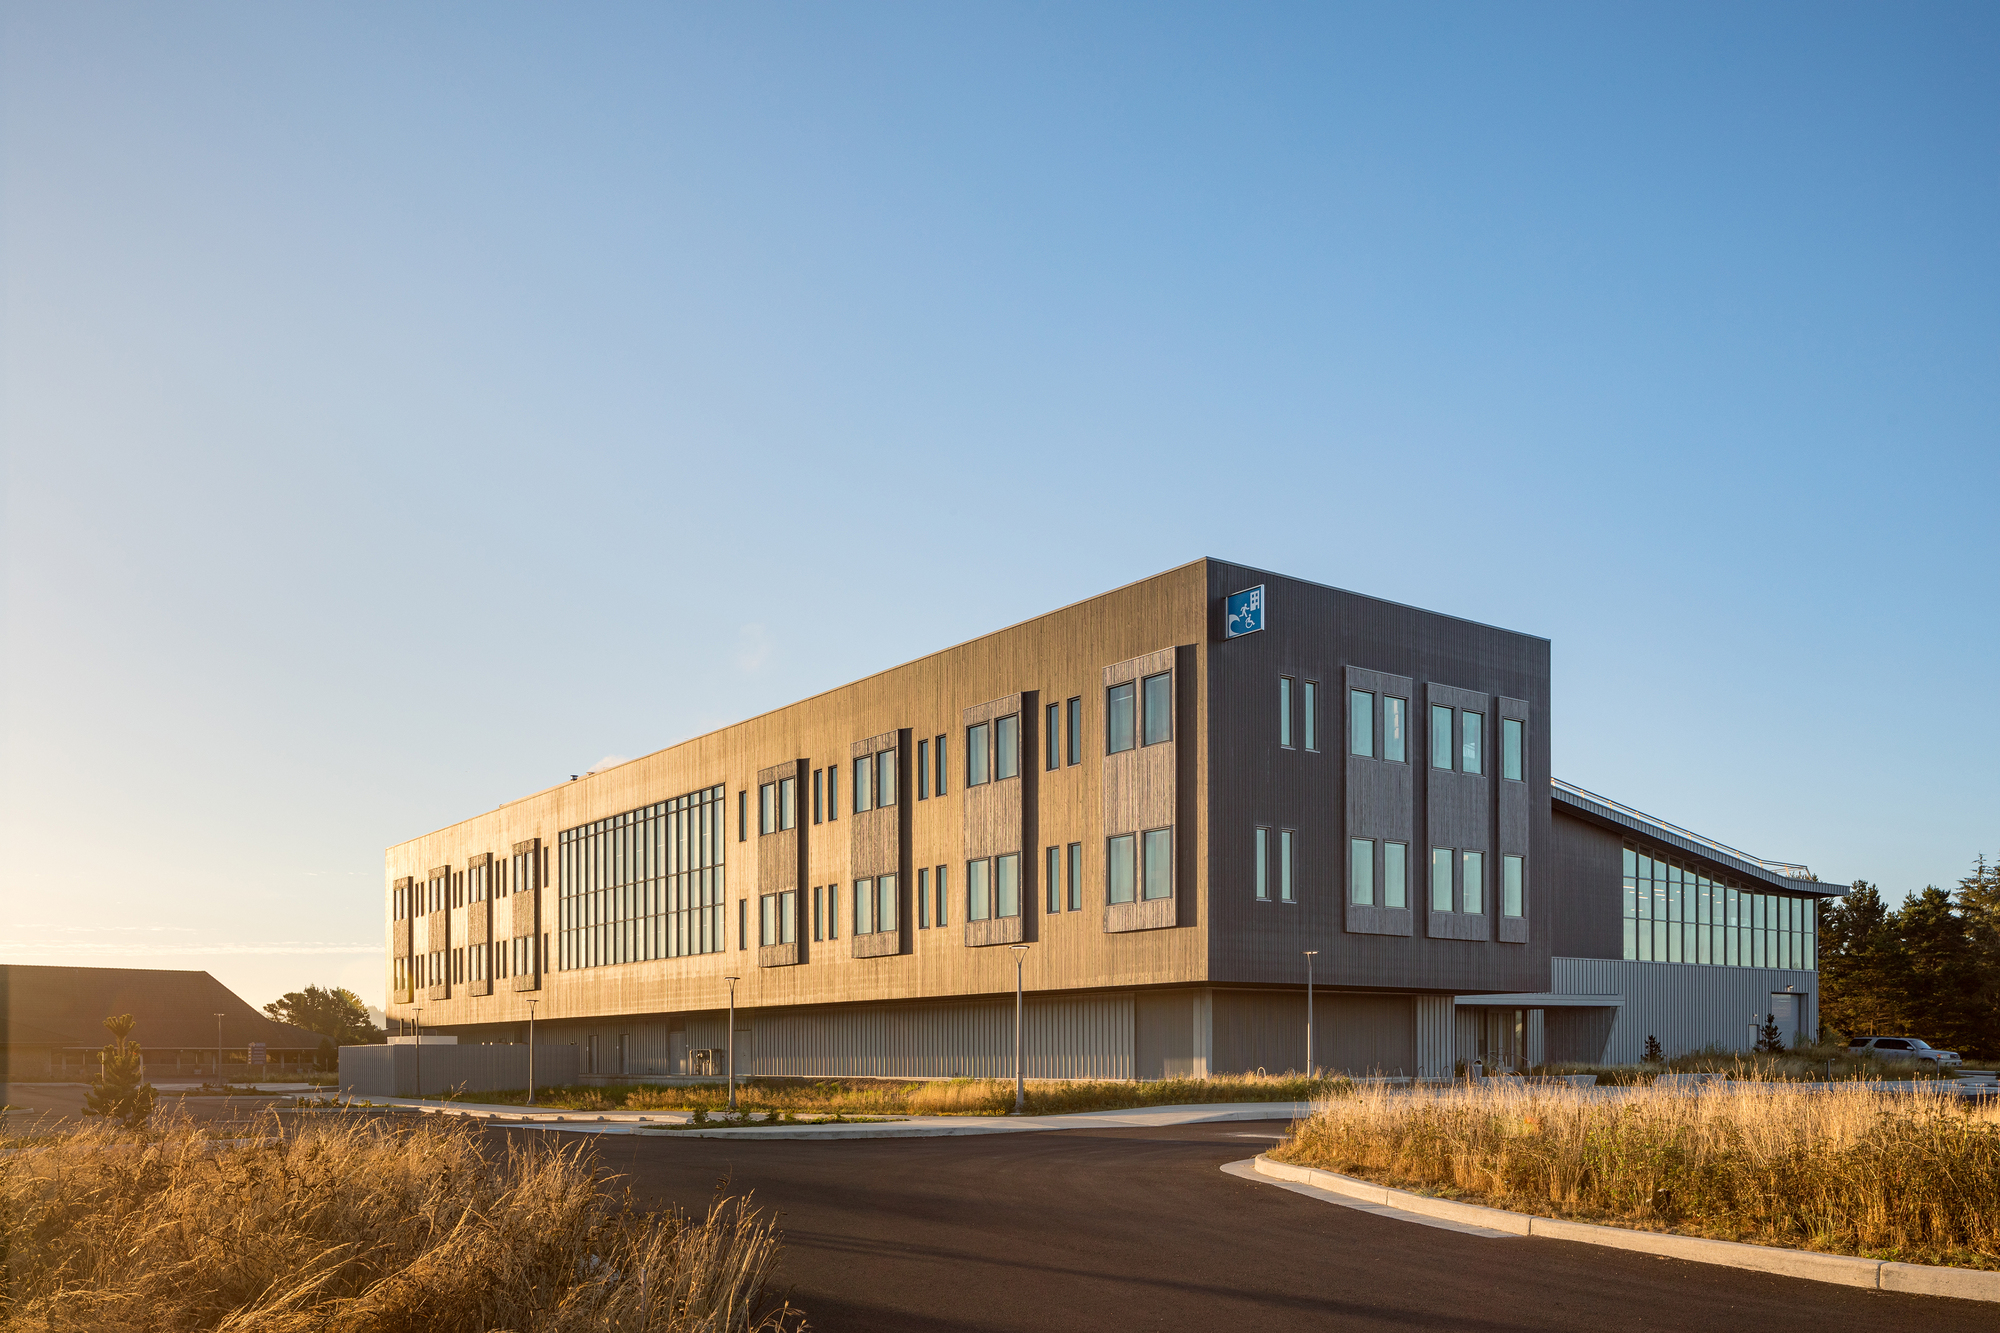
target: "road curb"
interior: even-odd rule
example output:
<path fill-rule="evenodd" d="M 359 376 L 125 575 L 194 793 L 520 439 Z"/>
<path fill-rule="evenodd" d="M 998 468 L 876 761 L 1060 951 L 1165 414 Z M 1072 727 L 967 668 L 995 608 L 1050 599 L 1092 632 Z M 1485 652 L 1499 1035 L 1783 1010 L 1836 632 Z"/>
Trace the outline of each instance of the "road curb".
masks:
<path fill-rule="evenodd" d="M 1252 1160 L 1256 1173 L 1404 1211 L 1520 1235 L 1544 1237 L 1824 1282 L 1880 1290 L 2000 1303 L 2000 1272 L 1916 1265 L 1581 1223 L 1419 1195 L 1327 1171 L 1278 1162 L 1261 1153 Z"/>

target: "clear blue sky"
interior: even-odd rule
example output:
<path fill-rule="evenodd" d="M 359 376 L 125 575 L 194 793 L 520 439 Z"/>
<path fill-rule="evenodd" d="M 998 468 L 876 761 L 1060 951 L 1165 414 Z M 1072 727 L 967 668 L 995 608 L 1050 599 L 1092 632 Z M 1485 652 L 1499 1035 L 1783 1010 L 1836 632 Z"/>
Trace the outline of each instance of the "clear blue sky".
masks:
<path fill-rule="evenodd" d="M 313 979 L 380 996 L 382 848 L 619 756 L 631 756 L 1207 553 L 1551 637 L 1556 773 L 1757 853 L 1906 893 L 2000 851 L 2000 374 L 2000 11 L 1989 5 L 1443 6 L 342 6 L 37 4 L 0 10 L 0 422 L 5 448 L 5 958 L 210 968 L 256 1002 Z"/>

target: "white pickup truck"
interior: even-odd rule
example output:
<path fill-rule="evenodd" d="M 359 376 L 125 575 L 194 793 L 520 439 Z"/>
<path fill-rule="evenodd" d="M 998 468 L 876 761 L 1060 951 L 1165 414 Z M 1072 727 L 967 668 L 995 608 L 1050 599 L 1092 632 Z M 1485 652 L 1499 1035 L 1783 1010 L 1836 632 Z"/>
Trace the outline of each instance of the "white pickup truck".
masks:
<path fill-rule="evenodd" d="M 1914 1038 L 1869 1036 L 1852 1038 L 1847 1046 L 1850 1054 L 1868 1054 L 1884 1059 L 1902 1059 L 1931 1064 L 1939 1070 L 1963 1064 L 1958 1052 L 1933 1048 L 1923 1040 Z"/>

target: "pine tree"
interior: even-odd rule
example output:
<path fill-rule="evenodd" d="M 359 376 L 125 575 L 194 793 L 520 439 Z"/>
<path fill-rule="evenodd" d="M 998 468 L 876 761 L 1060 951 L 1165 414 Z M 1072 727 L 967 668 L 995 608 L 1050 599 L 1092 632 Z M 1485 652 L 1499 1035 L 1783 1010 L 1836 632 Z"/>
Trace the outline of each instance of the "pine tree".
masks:
<path fill-rule="evenodd" d="M 102 1049 L 100 1060 L 100 1072 L 86 1099 L 85 1114 L 113 1117 L 129 1128 L 137 1128 L 149 1117 L 157 1097 L 156 1089 L 143 1081 L 143 1066 L 139 1042 L 127 1040 L 137 1022 L 131 1014 L 105 1018 L 104 1025 L 112 1034 L 115 1043 Z"/>
<path fill-rule="evenodd" d="M 1857 880 L 1845 898 L 1831 901 L 1822 913 L 1820 940 L 1820 1014 L 1822 1027 L 1842 1037 L 1890 1033 L 1907 1027 L 1907 962 L 1893 915 L 1872 884 Z"/>
<path fill-rule="evenodd" d="M 1897 912 L 1895 922 L 1906 961 L 1904 986 L 1910 1034 L 1972 1056 L 1983 1051 L 1986 1035 L 1983 1009 L 1986 987 L 1980 960 L 1965 918 L 1956 909 L 1950 893 L 1930 885 L 1923 892 L 1908 899 Z"/>
<path fill-rule="evenodd" d="M 1766 1021 L 1760 1028 L 1754 1050 L 1758 1053 L 1781 1054 L 1786 1050 L 1785 1041 L 1773 1014 L 1767 1014 Z"/>
<path fill-rule="evenodd" d="M 1645 1040 L 1642 1058 L 1643 1063 L 1652 1064 L 1664 1063 L 1664 1056 L 1661 1044 L 1656 1035 L 1649 1035 Z"/>

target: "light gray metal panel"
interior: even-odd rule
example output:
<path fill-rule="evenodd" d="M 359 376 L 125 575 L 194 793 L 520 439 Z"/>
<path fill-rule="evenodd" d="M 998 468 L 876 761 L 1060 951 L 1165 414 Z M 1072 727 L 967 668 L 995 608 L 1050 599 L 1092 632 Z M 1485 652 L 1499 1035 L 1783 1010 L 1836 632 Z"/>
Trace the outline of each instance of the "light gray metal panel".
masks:
<path fill-rule="evenodd" d="M 1753 1023 L 1760 1024 L 1770 1009 L 1769 995 L 1791 989 L 1801 997 L 1799 1031 L 1810 1034 L 1817 1031 L 1817 973 L 1811 971 L 1558 957 L 1552 959 L 1552 991 L 1563 994 L 1618 994 L 1624 996 L 1605 1046 L 1603 1060 L 1614 1065 L 1640 1061 L 1648 1035 L 1657 1037 L 1667 1057 L 1712 1046 L 1728 1051 L 1748 1051 L 1756 1041 Z"/>

